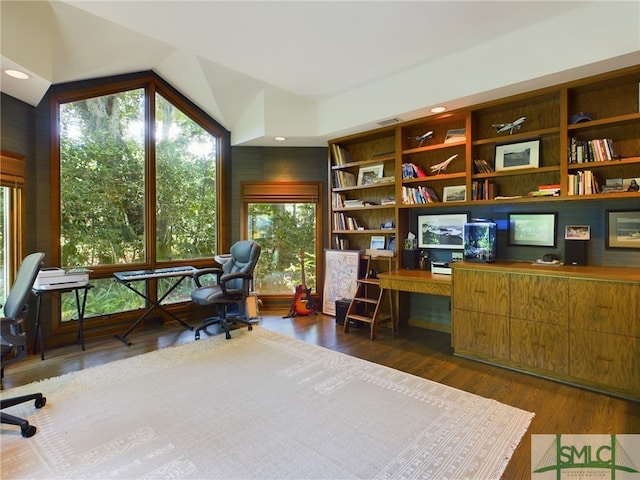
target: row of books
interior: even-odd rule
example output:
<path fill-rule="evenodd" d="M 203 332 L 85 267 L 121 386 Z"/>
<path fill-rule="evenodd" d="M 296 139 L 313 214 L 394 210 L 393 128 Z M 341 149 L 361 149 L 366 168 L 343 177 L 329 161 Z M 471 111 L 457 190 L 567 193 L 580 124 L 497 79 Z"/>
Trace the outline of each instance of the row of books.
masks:
<path fill-rule="evenodd" d="M 588 195 L 598 193 L 600 190 L 597 179 L 589 169 L 584 171 L 578 171 L 574 174 L 568 174 L 568 195 Z"/>
<path fill-rule="evenodd" d="M 474 159 L 473 161 L 476 167 L 477 172 L 480 173 L 489 173 L 494 172 L 494 169 L 486 160 L 482 159 Z"/>
<path fill-rule="evenodd" d="M 349 244 L 349 240 L 347 237 L 340 235 L 334 235 L 333 238 L 333 247 L 334 249 L 343 250 L 348 250 L 350 245 Z"/>
<path fill-rule="evenodd" d="M 582 141 L 575 138 L 571 138 L 569 148 L 569 164 L 579 163 L 583 163 L 601 161 L 608 161 L 621 158 L 615 151 L 612 139 L 595 139 L 586 141 Z"/>
<path fill-rule="evenodd" d="M 472 187 L 471 200 L 490 200 L 495 198 L 496 194 L 496 190 L 494 181 L 487 179 L 482 180 L 472 181 Z"/>
<path fill-rule="evenodd" d="M 422 204 L 433 203 L 440 202 L 435 192 L 431 188 L 423 186 L 419 186 L 414 188 L 410 187 L 402 186 L 402 204 L 408 205 L 413 204 Z"/>
<path fill-rule="evenodd" d="M 364 228 L 359 222 L 357 218 L 346 215 L 341 212 L 334 212 L 333 214 L 334 230 L 359 230 Z"/>
<path fill-rule="evenodd" d="M 348 187 L 355 186 L 357 180 L 355 174 L 345 171 L 341 170 L 337 170 L 333 173 L 335 173 L 335 187 L 338 188 Z"/>
<path fill-rule="evenodd" d="M 334 165 L 339 166 L 344 165 L 348 163 L 352 163 L 352 160 L 348 150 L 336 144 L 332 144 L 331 147 L 334 161 Z"/>

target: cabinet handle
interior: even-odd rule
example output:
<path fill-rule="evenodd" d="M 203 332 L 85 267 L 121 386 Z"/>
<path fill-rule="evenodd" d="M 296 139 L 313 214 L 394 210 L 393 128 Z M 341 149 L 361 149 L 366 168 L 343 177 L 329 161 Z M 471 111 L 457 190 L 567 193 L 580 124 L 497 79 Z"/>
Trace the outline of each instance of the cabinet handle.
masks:
<path fill-rule="evenodd" d="M 612 310 L 612 307 L 608 305 L 596 305 L 596 308 L 603 309 Z"/>
<path fill-rule="evenodd" d="M 545 344 L 537 343 L 539 342 L 535 342 L 531 344 L 533 345 L 531 346 L 542 348 L 546 348 L 546 345 Z"/>
<path fill-rule="evenodd" d="M 487 292 L 483 290 L 479 290 L 477 289 L 476 288 L 475 293 L 480 294 L 486 294 Z"/>
<path fill-rule="evenodd" d="M 486 332 L 482 331 L 478 331 L 477 333 L 476 331 L 476 335 L 479 336 L 486 336 Z"/>
<path fill-rule="evenodd" d="M 599 356 L 597 356 L 597 360 L 601 361 L 612 362 L 613 362 L 613 359 L 611 358 L 607 358 Z"/>

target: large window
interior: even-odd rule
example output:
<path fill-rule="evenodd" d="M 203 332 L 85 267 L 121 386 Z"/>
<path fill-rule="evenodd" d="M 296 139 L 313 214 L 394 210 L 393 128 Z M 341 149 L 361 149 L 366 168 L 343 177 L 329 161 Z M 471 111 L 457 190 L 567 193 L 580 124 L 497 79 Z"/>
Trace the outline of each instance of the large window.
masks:
<path fill-rule="evenodd" d="M 127 295 L 127 289 L 111 282 L 111 274 L 115 271 L 197 263 L 216 255 L 218 235 L 217 220 L 218 199 L 217 181 L 224 134 L 217 124 L 154 78 L 148 78 L 135 84 L 109 85 L 109 91 L 94 88 L 54 95 L 54 104 L 58 114 L 59 185 L 60 203 L 59 213 L 60 267 L 88 267 L 94 271 L 86 316 L 105 315 L 143 307 L 140 297 Z M 151 281 L 147 286 L 151 298 L 160 297 L 165 281 Z M 75 312 L 75 303 L 63 299 L 63 320 L 71 318 Z M 188 299 L 188 290 L 170 297 L 172 302 Z"/>
<path fill-rule="evenodd" d="M 257 241 L 262 247 L 261 254 L 255 273 L 254 287 L 260 296 L 291 296 L 297 286 L 301 284 L 304 264 L 305 284 L 312 292 L 316 291 L 319 243 L 321 228 L 320 182 L 242 182 L 242 188 L 244 217 L 246 232 L 246 238 Z"/>
<path fill-rule="evenodd" d="M 23 251 L 22 252 L 23 243 L 22 232 L 25 178 L 25 163 L 23 157 L 3 153 L 0 157 L 0 204 L 2 208 L 2 216 L 0 220 L 0 256 L 1 262 L 0 269 L 0 303 L 4 302 L 9 292 L 16 273 L 22 261 Z"/>

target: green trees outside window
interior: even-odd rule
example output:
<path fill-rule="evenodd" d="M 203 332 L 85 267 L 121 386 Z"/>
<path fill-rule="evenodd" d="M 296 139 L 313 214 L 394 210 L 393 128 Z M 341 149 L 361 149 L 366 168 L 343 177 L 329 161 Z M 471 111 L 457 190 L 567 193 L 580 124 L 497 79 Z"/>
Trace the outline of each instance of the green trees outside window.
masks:
<path fill-rule="evenodd" d="M 297 285 L 301 284 L 301 269 L 300 250 L 304 250 L 304 264 L 306 285 L 312 292 L 316 292 L 316 203 L 248 203 L 248 225 L 249 239 L 257 241 L 262 247 L 260 259 L 255 271 L 255 290 L 262 295 L 292 295 Z"/>
<path fill-rule="evenodd" d="M 217 167 L 221 142 L 215 125 L 192 108 L 176 100 L 176 94 L 164 95 L 164 90 L 151 80 L 136 87 L 100 96 L 92 89 L 84 98 L 81 94 L 58 101 L 59 135 L 60 235 L 60 263 L 63 268 L 84 267 L 117 271 L 141 265 L 152 268 L 171 266 L 172 262 L 211 257 L 217 253 Z M 109 314 L 140 308 L 140 299 L 126 294 L 124 287 L 112 284 L 110 277 L 91 281 L 96 286 L 88 293 L 87 316 Z M 64 295 L 62 320 L 74 318 L 75 305 L 71 295 Z M 172 295 L 171 302 L 186 300 L 185 292 L 181 295 Z M 165 282 L 158 281 L 161 290 Z"/>

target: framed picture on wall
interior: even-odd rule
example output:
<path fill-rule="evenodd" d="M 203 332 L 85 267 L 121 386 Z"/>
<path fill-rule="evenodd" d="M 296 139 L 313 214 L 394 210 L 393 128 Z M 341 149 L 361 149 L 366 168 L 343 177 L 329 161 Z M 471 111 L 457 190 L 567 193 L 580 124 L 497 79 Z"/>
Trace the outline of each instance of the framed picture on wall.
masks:
<path fill-rule="evenodd" d="M 557 243 L 556 237 L 557 223 L 557 213 L 509 213 L 508 216 L 509 245 L 532 246 L 556 247 Z"/>
<path fill-rule="evenodd" d="M 640 210 L 626 210 L 622 211 L 607 211 L 605 220 L 606 230 L 606 237 L 607 241 L 606 246 L 609 249 L 621 248 L 622 249 L 640 249 Z"/>
<path fill-rule="evenodd" d="M 424 215 L 418 216 L 418 248 L 424 248 L 447 249 L 463 249 L 463 235 L 464 225 L 468 219 L 468 213 L 463 213 L 459 214 L 431 215 Z"/>

